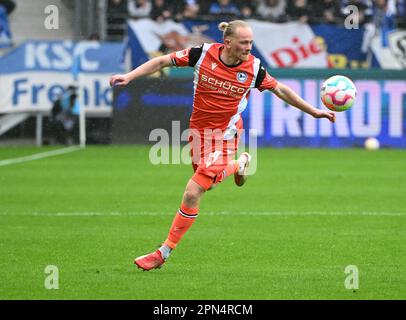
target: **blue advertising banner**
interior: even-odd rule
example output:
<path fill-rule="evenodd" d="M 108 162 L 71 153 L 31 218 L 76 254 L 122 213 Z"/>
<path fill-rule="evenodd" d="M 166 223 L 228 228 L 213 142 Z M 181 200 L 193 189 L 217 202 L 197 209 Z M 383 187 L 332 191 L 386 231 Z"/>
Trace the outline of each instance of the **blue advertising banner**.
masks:
<path fill-rule="evenodd" d="M 383 147 L 406 148 L 406 80 L 354 80 L 357 90 L 357 99 L 352 108 L 344 112 L 336 113 L 336 123 L 332 124 L 324 119 L 316 119 L 285 103 L 269 92 L 261 93 L 255 90 L 251 93 L 247 112 L 243 113 L 246 128 L 256 129 L 258 138 L 258 145 L 265 146 L 284 147 L 288 146 L 293 147 L 330 147 L 334 148 L 363 146 L 365 139 L 369 137 L 376 137 Z M 319 97 L 319 89 L 323 80 L 306 80 L 282 79 L 283 83 L 289 85 L 292 89 L 301 94 L 304 99 L 318 108 L 325 108 L 322 104 Z"/>
<path fill-rule="evenodd" d="M 67 41 L 28 41 L 15 49 L 0 59 L 0 113 L 28 111 L 49 111 L 53 102 L 70 85 L 79 86 L 81 101 L 85 108 L 86 112 L 103 113 L 111 113 L 112 97 L 112 91 L 109 85 L 110 74 L 122 72 L 123 45 L 119 43 L 106 43 L 94 41 L 75 42 Z"/>
<path fill-rule="evenodd" d="M 406 80 L 369 80 L 359 79 L 354 81 L 357 88 L 357 99 L 352 108 L 346 111 L 336 113 L 337 118 L 334 124 L 325 119 L 316 119 L 298 109 L 288 105 L 268 91 L 262 92 L 251 90 L 248 107 L 242 114 L 245 130 L 245 141 L 251 141 L 249 135 L 256 137 L 258 146 L 286 147 L 322 147 L 331 148 L 354 147 L 362 147 L 366 138 L 371 137 L 377 137 L 382 147 L 399 148 L 406 148 Z M 121 115 L 122 121 L 116 128 L 116 132 L 123 132 L 118 136 L 125 136 L 126 142 L 138 142 L 147 143 L 149 134 L 153 129 L 162 128 L 171 132 L 171 121 L 180 121 L 182 130 L 187 128 L 193 102 L 193 79 L 170 79 L 162 80 L 149 78 L 122 89 L 116 93 L 114 108 L 117 116 Z M 321 104 L 319 92 L 323 79 L 305 79 L 279 78 L 280 81 L 288 85 L 302 96 L 308 102 L 321 109 L 326 108 Z M 139 137 L 135 140 L 131 140 L 133 136 Z"/>

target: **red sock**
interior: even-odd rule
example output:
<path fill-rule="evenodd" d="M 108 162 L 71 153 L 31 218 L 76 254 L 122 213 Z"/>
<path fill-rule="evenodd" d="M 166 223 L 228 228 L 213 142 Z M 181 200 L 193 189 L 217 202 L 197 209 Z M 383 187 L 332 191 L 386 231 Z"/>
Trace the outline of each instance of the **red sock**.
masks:
<path fill-rule="evenodd" d="M 169 232 L 168 238 L 163 242 L 171 248 L 171 249 L 175 249 L 176 246 L 183 236 L 191 226 L 195 220 L 198 214 L 198 208 L 189 208 L 183 205 L 182 203 L 181 207 L 176 214 Z"/>
<path fill-rule="evenodd" d="M 228 163 L 223 172 L 225 173 L 224 178 L 233 174 L 237 172 L 239 167 L 238 168 L 238 164 L 237 160 L 233 160 Z"/>
<path fill-rule="evenodd" d="M 231 160 L 226 166 L 222 172 L 218 175 L 217 176 L 214 182 L 214 185 L 216 185 L 224 180 L 229 176 L 232 175 L 237 172 L 239 167 L 238 164 L 237 160 Z"/>

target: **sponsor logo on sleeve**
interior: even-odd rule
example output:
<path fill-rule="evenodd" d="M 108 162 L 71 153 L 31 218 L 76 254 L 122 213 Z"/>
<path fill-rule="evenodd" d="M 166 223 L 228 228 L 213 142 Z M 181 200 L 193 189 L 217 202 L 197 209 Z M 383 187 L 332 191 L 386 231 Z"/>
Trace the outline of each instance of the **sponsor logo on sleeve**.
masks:
<path fill-rule="evenodd" d="M 176 52 L 176 57 L 180 59 L 188 55 L 188 49 L 184 49 L 184 50 Z"/>

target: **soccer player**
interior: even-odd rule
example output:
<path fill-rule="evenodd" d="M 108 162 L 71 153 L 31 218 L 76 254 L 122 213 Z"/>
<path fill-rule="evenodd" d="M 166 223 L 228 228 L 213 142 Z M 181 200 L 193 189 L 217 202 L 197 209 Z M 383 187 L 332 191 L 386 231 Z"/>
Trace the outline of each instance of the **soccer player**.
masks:
<path fill-rule="evenodd" d="M 149 270 L 161 267 L 182 238 L 195 221 L 199 211 L 199 203 L 204 193 L 232 174 L 236 184 L 241 187 L 247 179 L 246 171 L 252 157 L 246 152 L 242 153 L 238 159 L 234 160 L 243 124 L 241 114 L 246 107 L 250 90 L 255 88 L 261 91 L 269 90 L 287 103 L 317 118 L 326 118 L 332 122 L 336 121 L 334 112 L 317 109 L 305 101 L 291 89 L 271 76 L 262 65 L 260 60 L 250 53 L 253 45 L 253 32 L 246 22 L 239 20 L 219 23 L 219 28 L 223 33 L 223 43 L 205 43 L 201 46 L 190 48 L 152 59 L 126 74 L 111 76 L 110 86 L 125 86 L 132 80 L 155 73 L 165 67 L 194 67 L 194 94 L 193 111 L 191 116 L 189 138 L 194 174 L 187 183 L 182 202 L 174 218 L 167 238 L 158 250 L 149 254 L 136 258 L 134 262 L 142 270 Z"/>

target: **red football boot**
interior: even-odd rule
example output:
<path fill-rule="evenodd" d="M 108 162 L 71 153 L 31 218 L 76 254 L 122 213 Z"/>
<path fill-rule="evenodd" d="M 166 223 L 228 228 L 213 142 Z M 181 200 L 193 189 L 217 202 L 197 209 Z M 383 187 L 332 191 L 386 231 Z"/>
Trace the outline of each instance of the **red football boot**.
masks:
<path fill-rule="evenodd" d="M 139 257 L 134 260 L 134 264 L 138 265 L 137 266 L 145 271 L 148 271 L 152 269 L 161 268 L 165 261 L 162 256 L 160 251 L 156 250 L 155 252 L 142 256 Z"/>

